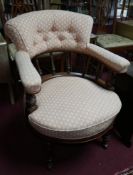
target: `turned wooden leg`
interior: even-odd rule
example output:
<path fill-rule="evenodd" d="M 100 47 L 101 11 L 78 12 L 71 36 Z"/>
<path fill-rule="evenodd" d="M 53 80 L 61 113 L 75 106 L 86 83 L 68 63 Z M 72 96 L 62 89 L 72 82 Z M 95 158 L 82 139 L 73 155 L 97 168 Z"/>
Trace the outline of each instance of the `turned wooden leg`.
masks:
<path fill-rule="evenodd" d="M 101 144 L 104 149 L 107 149 L 108 147 L 108 139 L 109 135 L 105 134 L 107 135 L 103 135 L 101 139 Z"/>
<path fill-rule="evenodd" d="M 107 149 L 109 145 L 108 144 L 110 138 L 111 132 L 111 130 L 109 131 L 98 139 L 100 143 L 101 146 L 105 149 Z"/>
<path fill-rule="evenodd" d="M 35 95 L 27 94 L 26 95 L 26 112 L 29 114 L 33 112 L 33 111 L 37 109 L 38 105 L 37 107 L 36 100 L 36 96 Z"/>
<path fill-rule="evenodd" d="M 47 158 L 46 162 L 47 160 L 46 164 L 47 162 L 47 167 L 49 170 L 53 168 L 54 163 L 53 158 L 53 144 L 51 142 L 47 142 Z"/>

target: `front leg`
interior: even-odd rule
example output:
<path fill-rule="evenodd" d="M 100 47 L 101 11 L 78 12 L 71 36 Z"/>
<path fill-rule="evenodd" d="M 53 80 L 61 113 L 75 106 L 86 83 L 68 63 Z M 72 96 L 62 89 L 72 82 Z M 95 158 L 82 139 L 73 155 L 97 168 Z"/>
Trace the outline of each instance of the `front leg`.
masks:
<path fill-rule="evenodd" d="M 32 94 L 26 94 L 26 112 L 29 114 L 36 110 L 38 107 L 36 103 L 36 96 Z"/>

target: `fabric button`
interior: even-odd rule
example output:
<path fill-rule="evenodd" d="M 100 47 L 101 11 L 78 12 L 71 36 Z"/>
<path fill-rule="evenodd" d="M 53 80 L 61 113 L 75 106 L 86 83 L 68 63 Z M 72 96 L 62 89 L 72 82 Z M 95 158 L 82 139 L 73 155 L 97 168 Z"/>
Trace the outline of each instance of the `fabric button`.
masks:
<path fill-rule="evenodd" d="M 42 33 L 44 31 L 41 29 L 37 29 L 37 33 Z"/>
<path fill-rule="evenodd" d="M 43 39 L 44 41 L 48 41 L 48 36 L 44 36 Z"/>
<path fill-rule="evenodd" d="M 61 35 L 58 36 L 58 37 L 60 41 L 65 40 L 65 36 Z"/>
<path fill-rule="evenodd" d="M 56 27 L 53 25 L 51 29 L 52 32 L 54 32 L 58 31 Z"/>

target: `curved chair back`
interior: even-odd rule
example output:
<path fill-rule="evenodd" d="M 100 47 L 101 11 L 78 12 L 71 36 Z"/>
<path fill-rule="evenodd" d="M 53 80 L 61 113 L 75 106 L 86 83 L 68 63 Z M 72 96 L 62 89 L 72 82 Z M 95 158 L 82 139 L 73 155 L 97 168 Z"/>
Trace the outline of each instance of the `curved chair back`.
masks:
<path fill-rule="evenodd" d="M 21 15 L 15 18 L 10 20 L 6 23 L 5 28 L 6 33 L 10 39 L 14 42 L 17 47 L 17 50 L 22 50 L 28 52 L 31 58 L 37 55 L 47 51 L 66 50 L 75 49 L 86 48 L 87 44 L 90 40 L 90 36 L 92 28 L 93 23 L 93 19 L 89 16 L 71 12 L 59 10 L 46 10 L 42 11 L 38 11 L 25 14 L 23 14 L 23 18 Z"/>

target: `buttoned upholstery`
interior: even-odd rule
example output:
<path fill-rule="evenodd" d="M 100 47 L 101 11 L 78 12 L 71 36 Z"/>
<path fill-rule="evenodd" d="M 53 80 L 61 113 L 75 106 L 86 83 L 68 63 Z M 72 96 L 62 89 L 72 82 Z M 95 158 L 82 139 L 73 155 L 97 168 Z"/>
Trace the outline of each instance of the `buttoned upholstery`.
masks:
<path fill-rule="evenodd" d="M 39 11 L 41 12 L 33 12 L 26 14 L 21 15 L 16 18 L 13 19 L 6 23 L 6 27 L 5 29 L 7 34 L 11 37 L 13 41 L 16 45 L 18 50 L 23 50 L 29 53 L 29 54 L 31 58 L 39 54 L 48 50 L 57 49 L 69 49 L 86 47 L 86 43 L 88 43 L 90 39 L 91 29 L 92 31 L 92 25 L 93 21 L 91 17 L 79 14 L 71 13 L 65 12 L 67 11 L 49 10 L 44 11 L 46 12 Z M 85 29 L 87 28 L 88 30 Z"/>
<path fill-rule="evenodd" d="M 105 89 L 94 83 L 89 80 L 77 77 L 65 76 L 52 78 L 42 83 L 41 78 L 32 63 L 32 59 L 36 56 L 45 52 L 58 51 L 72 51 L 87 55 L 85 56 L 90 56 L 102 63 L 117 73 L 121 73 L 126 72 L 130 63 L 125 59 L 100 47 L 90 43 L 90 38 L 93 22 L 91 16 L 60 10 L 45 10 L 43 11 L 31 12 L 17 17 L 8 21 L 5 26 L 5 32 L 15 45 L 17 50 L 15 54 L 15 59 L 21 80 L 27 94 L 35 94 L 37 101 L 38 108 L 28 116 L 29 121 L 33 128 L 42 134 L 52 137 L 67 140 L 83 139 L 87 137 L 91 137 L 103 131 L 111 125 L 121 108 L 121 102 L 117 94 L 111 91 Z"/>

